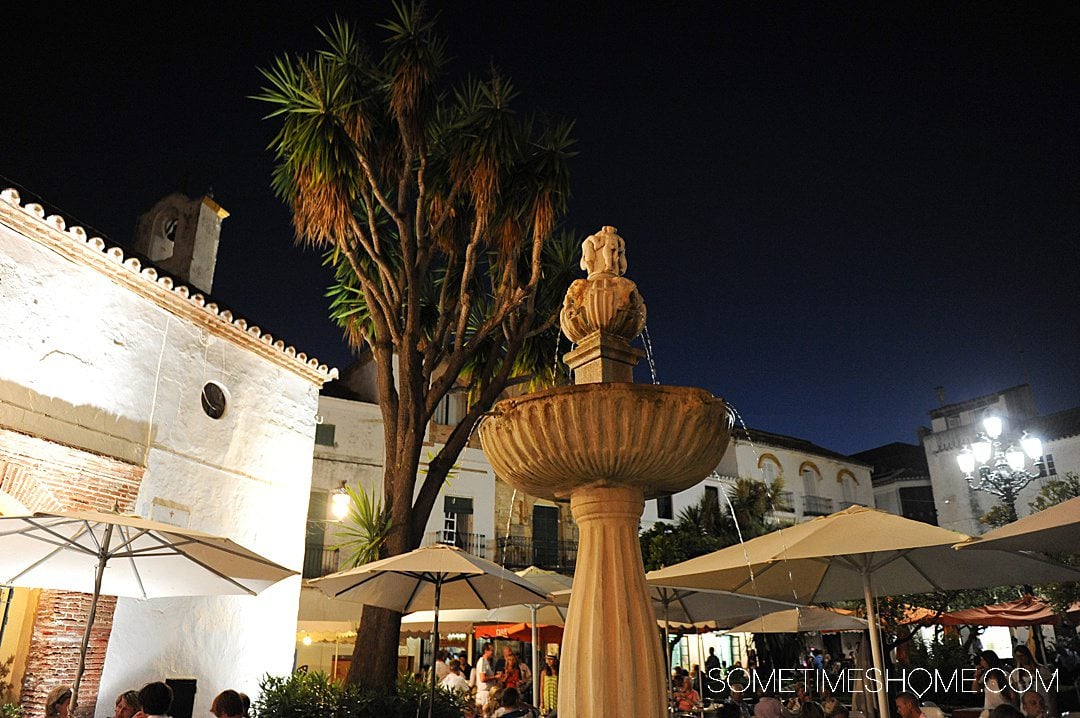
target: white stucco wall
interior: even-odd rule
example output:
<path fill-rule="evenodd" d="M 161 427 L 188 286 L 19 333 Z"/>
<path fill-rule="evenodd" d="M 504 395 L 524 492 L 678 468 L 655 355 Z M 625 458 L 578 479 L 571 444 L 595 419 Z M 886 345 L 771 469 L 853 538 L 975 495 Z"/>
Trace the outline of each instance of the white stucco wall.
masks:
<path fill-rule="evenodd" d="M 299 569 L 302 558 L 318 388 L 312 380 L 225 339 L 201 324 L 179 317 L 97 269 L 71 260 L 0 222 L 0 425 L 147 466 L 136 504 L 137 513 L 227 537 L 287 567 Z M 199 682 L 194 714 L 205 715 L 215 694 L 228 687 L 254 694 L 264 673 L 284 674 L 291 670 L 300 580 L 293 576 L 255 597 L 218 597 L 119 601 L 103 673 L 98 713 L 111 709 L 112 696 L 152 680 L 193 677 Z M 220 382 L 230 393 L 228 409 L 220 421 L 209 418 L 201 407 L 200 394 L 207 381 Z"/>

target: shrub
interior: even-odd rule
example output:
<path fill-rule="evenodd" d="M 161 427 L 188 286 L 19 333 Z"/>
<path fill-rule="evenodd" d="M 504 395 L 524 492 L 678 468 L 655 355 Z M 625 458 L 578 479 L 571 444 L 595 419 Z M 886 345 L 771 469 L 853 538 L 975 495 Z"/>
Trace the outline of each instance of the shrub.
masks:
<path fill-rule="evenodd" d="M 265 676 L 260 684 L 260 693 L 252 708 L 256 718 L 367 718 L 375 715 L 381 718 L 415 718 L 418 712 L 426 717 L 429 685 L 423 684 L 408 676 L 400 676 L 394 694 L 386 694 L 352 685 L 342 685 L 320 672 L 297 672 L 285 677 Z M 464 699 L 439 687 L 436 692 L 433 716 L 437 718 L 461 718 L 465 704 Z"/>

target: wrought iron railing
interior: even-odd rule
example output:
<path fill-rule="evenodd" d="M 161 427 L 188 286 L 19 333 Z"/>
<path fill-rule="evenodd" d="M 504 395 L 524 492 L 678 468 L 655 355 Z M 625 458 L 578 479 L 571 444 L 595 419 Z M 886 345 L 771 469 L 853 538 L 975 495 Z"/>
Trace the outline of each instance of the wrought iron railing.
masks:
<path fill-rule="evenodd" d="M 572 572 L 576 564 L 578 542 L 567 540 L 537 540 L 527 537 L 510 536 L 497 538 L 497 553 L 496 562 L 510 569 L 518 569 L 533 566 L 549 570 Z"/>
<path fill-rule="evenodd" d="M 487 542 L 485 534 L 464 533 L 447 530 L 438 530 L 425 535 L 424 545 L 441 544 L 452 545 L 481 558 L 487 558 Z"/>
<path fill-rule="evenodd" d="M 318 578 L 336 572 L 339 567 L 339 550 L 327 548 L 320 544 L 306 544 L 305 549 L 303 568 L 303 579 Z"/>
<path fill-rule="evenodd" d="M 794 494 L 790 491 L 779 491 L 777 494 L 777 498 L 774 506 L 773 507 L 775 511 L 782 512 L 794 512 Z"/>
<path fill-rule="evenodd" d="M 821 516 L 833 513 L 833 502 L 832 498 L 810 495 L 804 496 L 804 515 Z"/>

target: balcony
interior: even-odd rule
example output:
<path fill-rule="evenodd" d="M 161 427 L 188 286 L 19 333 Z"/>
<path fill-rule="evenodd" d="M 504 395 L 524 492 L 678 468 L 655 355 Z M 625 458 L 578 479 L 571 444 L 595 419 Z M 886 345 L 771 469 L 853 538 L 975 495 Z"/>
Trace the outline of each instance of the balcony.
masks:
<path fill-rule="evenodd" d="M 423 545 L 442 544 L 455 546 L 469 553 L 481 558 L 486 558 L 487 548 L 486 536 L 482 534 L 465 533 L 448 530 L 439 530 L 425 534 Z"/>
<path fill-rule="evenodd" d="M 823 516 L 833 513 L 833 500 L 830 498 L 811 495 L 804 496 L 804 509 L 803 514 L 807 516 Z"/>
<path fill-rule="evenodd" d="M 336 572 L 339 567 L 339 550 L 327 548 L 320 544 L 306 544 L 305 549 L 302 576 L 306 579 L 318 578 Z"/>
<path fill-rule="evenodd" d="M 777 512 L 793 513 L 795 504 L 793 492 L 789 491 L 780 491 L 777 495 L 777 499 L 773 509 Z"/>
<path fill-rule="evenodd" d="M 515 570 L 525 568 L 531 565 L 539 568 L 567 573 L 572 573 L 576 563 L 577 541 L 547 540 L 537 541 L 527 537 L 510 536 L 497 539 L 497 558 L 496 562 L 508 569 Z"/>

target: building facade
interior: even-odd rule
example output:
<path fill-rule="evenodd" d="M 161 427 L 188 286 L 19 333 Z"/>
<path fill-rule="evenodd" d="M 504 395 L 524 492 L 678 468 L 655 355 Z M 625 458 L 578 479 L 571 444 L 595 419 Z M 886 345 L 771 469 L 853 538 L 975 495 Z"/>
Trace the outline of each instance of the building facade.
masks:
<path fill-rule="evenodd" d="M 920 445 L 895 442 L 877 448 L 854 454 L 853 458 L 869 463 L 873 466 L 872 477 L 875 505 L 878 509 L 937 526 L 937 516 L 931 480 L 924 450 Z"/>
<path fill-rule="evenodd" d="M 0 195 L 0 439 L 0 503 L 4 512 L 118 508 L 160 521 L 225 536 L 285 566 L 301 569 L 319 387 L 336 373 L 229 312 L 187 282 L 180 266 L 169 277 L 147 262 L 72 227 L 8 190 Z M 287 674 L 292 663 L 300 579 L 295 576 L 256 596 L 106 600 L 98 611 L 80 703 L 88 716 L 96 713 L 92 695 L 106 696 L 98 711 L 112 710 L 112 696 L 153 680 L 172 680 L 186 700 L 172 715 L 206 714 L 213 695 L 227 687 L 254 692 L 263 673 Z M 89 599 L 83 594 L 19 590 L 12 593 L 15 616 L 4 629 L 0 660 L 9 658 L 27 716 L 41 716 L 45 694 L 54 686 L 72 682 Z M 184 201 L 182 209 L 194 210 L 199 220 L 189 229 L 160 227 L 175 254 L 206 258 L 201 241 L 217 242 L 224 211 L 207 197 Z"/>
<path fill-rule="evenodd" d="M 756 429 L 749 429 L 732 435 L 728 449 L 714 473 L 696 486 L 671 496 L 648 501 L 642 519 L 643 526 L 647 528 L 657 521 L 676 520 L 682 510 L 698 502 L 705 493 L 713 492 L 723 507 L 725 494 L 739 477 L 759 480 L 771 485 L 778 480 L 782 481 L 781 505 L 776 507 L 776 517 L 783 521 L 800 521 L 829 514 L 855 504 L 874 507 L 874 494 L 870 479 L 871 467 L 868 463 L 816 445 L 806 440 Z"/>

